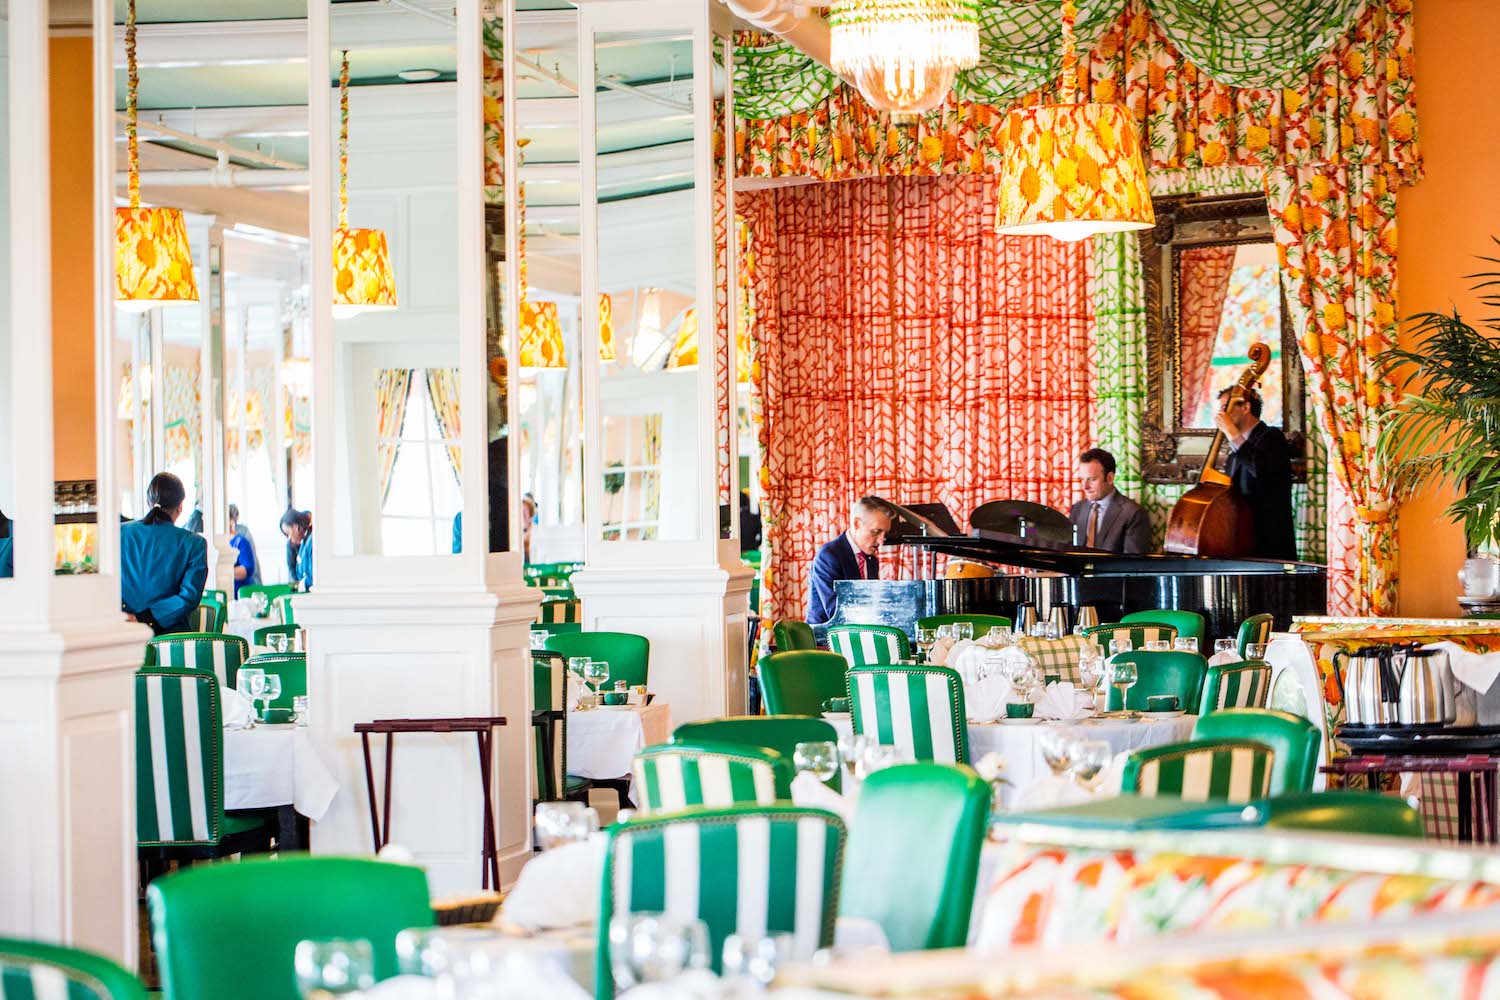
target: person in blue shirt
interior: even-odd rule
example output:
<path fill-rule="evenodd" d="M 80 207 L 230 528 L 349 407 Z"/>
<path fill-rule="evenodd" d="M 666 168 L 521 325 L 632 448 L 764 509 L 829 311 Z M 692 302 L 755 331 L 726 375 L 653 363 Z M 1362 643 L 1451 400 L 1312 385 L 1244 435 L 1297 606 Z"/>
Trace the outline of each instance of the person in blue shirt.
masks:
<path fill-rule="evenodd" d="M 128 619 L 147 623 L 157 635 L 187 630 L 191 614 L 201 601 L 208 570 L 205 538 L 175 526 L 185 500 L 185 490 L 179 478 L 169 473 L 159 473 L 148 483 L 147 500 L 152 509 L 141 519 L 121 525 L 121 602 Z"/>
<path fill-rule="evenodd" d="M 289 507 L 281 518 L 280 527 L 287 540 L 287 564 L 293 583 L 301 583 L 301 590 L 310 591 L 313 586 L 313 558 L 312 521 L 310 512 Z"/>
<path fill-rule="evenodd" d="M 14 574 L 12 533 L 13 529 L 13 522 L 0 510 L 0 579 L 12 578 Z"/>
<path fill-rule="evenodd" d="M 239 524 L 239 511 L 237 505 L 231 503 L 228 508 L 230 534 L 229 542 L 236 552 L 236 560 L 234 568 L 234 589 L 235 597 L 239 596 L 240 589 L 247 584 L 261 584 L 258 560 L 253 541 L 247 529 Z"/>

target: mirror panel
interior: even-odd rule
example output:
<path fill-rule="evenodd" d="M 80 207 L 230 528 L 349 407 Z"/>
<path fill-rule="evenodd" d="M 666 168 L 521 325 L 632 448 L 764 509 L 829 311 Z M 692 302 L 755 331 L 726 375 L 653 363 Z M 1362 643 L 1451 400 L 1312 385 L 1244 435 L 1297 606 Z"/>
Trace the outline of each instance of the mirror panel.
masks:
<path fill-rule="evenodd" d="M 740 297 L 733 288 L 741 250 L 731 238 L 734 216 L 734 195 L 732 187 L 733 159 L 722 154 L 733 140 L 727 109 L 715 120 L 713 170 L 713 235 L 715 251 L 715 321 L 713 341 L 714 358 L 715 481 L 718 495 L 719 537 L 725 539 L 734 537 L 739 513 L 736 497 L 735 442 L 735 367 L 736 347 L 734 333 L 740 326 L 737 315 Z M 721 75 L 733 56 L 729 39 L 715 36 L 715 72 Z M 714 91 L 718 96 L 724 92 L 722 81 L 716 76 Z"/>
<path fill-rule="evenodd" d="M 711 351 L 715 322 L 702 322 L 696 313 L 699 294 L 696 259 L 692 33 L 685 29 L 595 33 L 592 56 L 597 79 L 610 82 L 598 92 L 595 119 L 599 291 L 612 299 L 616 364 L 602 366 L 600 380 L 601 536 L 604 541 L 689 540 L 699 537 L 699 350 Z"/>
<path fill-rule="evenodd" d="M 1218 391 L 1232 384 L 1249 362 L 1248 347 L 1260 341 L 1272 348 L 1272 360 L 1258 387 L 1264 404 L 1261 420 L 1280 427 L 1283 422 L 1283 391 L 1281 317 L 1282 295 L 1279 281 L 1276 248 L 1273 242 L 1255 242 L 1234 245 L 1193 247 L 1182 250 L 1177 258 L 1179 335 L 1181 428 L 1213 431 Z"/>
<path fill-rule="evenodd" d="M 14 573 L 14 540 L 11 535 L 11 514 L 16 510 L 16 477 L 12 435 L 13 401 L 11 380 L 14 366 L 11 335 L 10 170 L 9 5 L 0 2 L 0 137 L 5 137 L 0 142 L 0 579 L 10 579 Z"/>
<path fill-rule="evenodd" d="M 459 397 L 457 87 L 456 24 L 405 11 L 405 17 L 383 12 L 333 18 L 331 64 L 336 74 L 348 44 L 348 235 L 335 234 L 334 376 L 337 497 L 331 514 L 340 521 L 338 555 L 447 555 L 462 545 L 462 455 Z M 334 79 L 332 130 L 338 143 L 338 79 Z M 383 238 L 390 270 L 381 269 L 376 251 Z M 394 271 L 395 303 L 383 294 Z"/>

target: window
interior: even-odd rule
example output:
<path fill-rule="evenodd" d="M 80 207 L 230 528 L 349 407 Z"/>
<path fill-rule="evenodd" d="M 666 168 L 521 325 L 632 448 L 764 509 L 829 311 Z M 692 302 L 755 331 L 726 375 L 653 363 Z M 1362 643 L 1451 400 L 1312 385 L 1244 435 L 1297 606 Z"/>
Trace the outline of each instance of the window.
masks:
<path fill-rule="evenodd" d="M 604 451 L 612 458 L 604 471 L 604 499 L 603 536 L 605 540 L 653 540 L 658 538 L 661 512 L 661 449 L 662 413 L 627 415 L 605 415 L 603 423 Z"/>
<path fill-rule="evenodd" d="M 445 439 L 435 416 L 424 371 L 413 372 L 403 423 L 398 438 L 381 438 L 380 445 L 396 444 L 397 450 L 389 488 L 382 507 L 382 552 L 386 555 L 434 555 L 451 553 L 455 514 L 461 509 L 461 489 L 446 449 L 460 445 L 457 439 Z"/>

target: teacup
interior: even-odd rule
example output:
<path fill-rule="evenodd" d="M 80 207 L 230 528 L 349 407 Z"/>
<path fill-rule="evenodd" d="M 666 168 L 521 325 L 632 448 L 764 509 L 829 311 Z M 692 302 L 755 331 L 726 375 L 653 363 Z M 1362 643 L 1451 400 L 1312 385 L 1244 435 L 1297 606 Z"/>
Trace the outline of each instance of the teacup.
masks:
<path fill-rule="evenodd" d="M 621 691 L 608 691 L 603 693 L 603 704 L 607 706 L 622 706 L 626 704 L 628 697 L 627 692 Z"/>
<path fill-rule="evenodd" d="M 1010 703 L 1006 705 L 1006 717 L 1014 719 L 1024 719 L 1033 717 L 1034 707 L 1031 703 Z"/>
<path fill-rule="evenodd" d="M 850 710 L 850 698 L 832 698 L 828 699 L 823 702 L 823 710 L 832 713 L 848 713 Z"/>
<path fill-rule="evenodd" d="M 1151 712 L 1165 712 L 1176 711 L 1179 706 L 1179 699 L 1174 695 L 1152 695 L 1147 698 L 1147 710 Z"/>
<path fill-rule="evenodd" d="M 289 724 L 295 722 L 295 714 L 293 709 L 289 708 L 267 708 L 265 712 L 264 722 L 268 724 Z"/>

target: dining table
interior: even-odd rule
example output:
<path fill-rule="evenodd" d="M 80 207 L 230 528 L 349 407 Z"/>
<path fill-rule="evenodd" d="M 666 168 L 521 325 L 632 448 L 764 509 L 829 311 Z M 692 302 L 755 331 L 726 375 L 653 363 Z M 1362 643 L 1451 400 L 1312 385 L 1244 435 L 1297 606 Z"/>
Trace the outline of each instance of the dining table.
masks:
<path fill-rule="evenodd" d="M 600 706 L 569 711 L 567 722 L 567 771 L 569 775 L 590 779 L 606 780 L 630 776 L 635 753 L 647 746 L 669 742 L 672 729 L 670 707 L 664 702 L 654 701 L 645 705 Z"/>
<path fill-rule="evenodd" d="M 305 849 L 304 820 L 317 821 L 325 815 L 340 787 L 334 772 L 322 758 L 304 725 L 258 723 L 252 727 L 224 728 L 223 735 L 224 809 L 229 810 L 274 809 L 278 815 L 278 846 L 283 850 Z"/>

